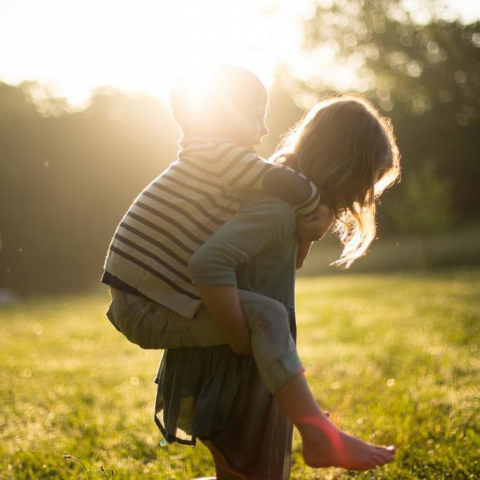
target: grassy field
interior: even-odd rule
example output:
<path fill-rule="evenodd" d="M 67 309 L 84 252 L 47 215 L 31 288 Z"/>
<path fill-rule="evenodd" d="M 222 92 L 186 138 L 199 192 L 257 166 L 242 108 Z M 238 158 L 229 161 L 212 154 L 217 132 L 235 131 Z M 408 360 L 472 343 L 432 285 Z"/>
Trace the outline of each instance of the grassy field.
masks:
<path fill-rule="evenodd" d="M 299 346 L 312 386 L 321 405 L 332 412 L 332 419 L 347 431 L 375 442 L 397 445 L 398 453 L 394 463 L 372 473 L 347 473 L 336 470 L 314 471 L 305 467 L 301 458 L 299 438 L 295 433 L 292 479 L 366 478 L 407 479 L 479 478 L 479 378 L 480 268 L 457 268 L 422 274 L 414 273 L 305 278 L 298 281 Z M 208 452 L 201 444 L 195 448 L 161 444 L 161 437 L 153 422 L 154 376 L 160 356 L 159 352 L 145 352 L 125 342 L 103 316 L 107 306 L 106 295 L 38 300 L 0 308 L 1 335 L 0 340 L 0 478 L 24 479 L 49 478 L 187 479 L 215 474 Z"/>
<path fill-rule="evenodd" d="M 367 254 L 355 261 L 349 270 L 345 271 L 328 265 L 340 257 L 341 247 L 336 236 L 329 233 L 319 242 L 315 242 L 304 267 L 299 272 L 301 276 L 336 275 L 349 275 L 353 273 L 388 273 L 409 270 L 440 268 L 450 268 L 461 265 L 480 265 L 480 223 L 471 223 L 453 228 L 446 232 L 436 234 L 430 237 L 422 238 L 418 236 L 405 236 L 397 235 L 384 238 L 383 236 L 373 242 Z"/>

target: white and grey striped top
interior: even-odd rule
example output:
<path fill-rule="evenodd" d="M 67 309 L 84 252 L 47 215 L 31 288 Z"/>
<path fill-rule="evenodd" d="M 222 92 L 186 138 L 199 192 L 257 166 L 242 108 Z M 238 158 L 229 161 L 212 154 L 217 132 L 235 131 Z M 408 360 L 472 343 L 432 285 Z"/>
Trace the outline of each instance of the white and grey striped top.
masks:
<path fill-rule="evenodd" d="M 104 268 L 106 272 L 151 299 L 189 318 L 194 316 L 201 303 L 199 296 L 191 280 L 188 263 L 195 250 L 239 209 L 244 194 L 251 189 L 261 190 L 264 186 L 263 180 L 267 172 L 280 168 L 284 171 L 286 167 L 281 167 L 258 157 L 253 151 L 237 145 L 226 139 L 197 137 L 186 137 L 180 143 L 181 148 L 177 160 L 155 179 L 139 194 L 122 219 L 116 230 L 110 245 Z M 291 178 L 301 176 L 308 191 L 303 203 L 294 207 L 298 215 L 309 216 L 319 205 L 319 195 L 316 187 L 302 175 L 289 169 Z"/>

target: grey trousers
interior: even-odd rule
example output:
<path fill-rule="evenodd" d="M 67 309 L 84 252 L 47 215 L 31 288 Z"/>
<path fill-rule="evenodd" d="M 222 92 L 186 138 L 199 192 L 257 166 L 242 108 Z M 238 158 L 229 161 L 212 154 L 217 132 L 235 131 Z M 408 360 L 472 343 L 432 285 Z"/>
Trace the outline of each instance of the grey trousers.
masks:
<path fill-rule="evenodd" d="M 111 322 L 128 340 L 144 349 L 162 349 L 184 347 L 204 347 L 228 344 L 212 320 L 203 304 L 193 319 L 189 319 L 166 307 L 148 299 L 120 291 L 114 298 L 106 314 Z M 240 304 L 250 331 L 252 353 L 260 374 L 272 394 L 282 385 L 305 370 L 298 356 L 295 344 L 291 335 L 287 310 L 280 302 L 252 292 L 239 290 Z"/>

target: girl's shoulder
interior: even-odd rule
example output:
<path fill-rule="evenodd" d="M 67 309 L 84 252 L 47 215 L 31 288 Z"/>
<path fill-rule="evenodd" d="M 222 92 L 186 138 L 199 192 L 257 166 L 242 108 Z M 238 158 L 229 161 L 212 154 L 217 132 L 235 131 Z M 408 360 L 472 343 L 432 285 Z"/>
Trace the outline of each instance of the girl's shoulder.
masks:
<path fill-rule="evenodd" d="M 246 196 L 241 209 L 242 212 L 251 213 L 255 213 L 259 215 L 264 215 L 266 219 L 274 217 L 277 221 L 279 220 L 285 227 L 295 229 L 296 227 L 296 213 L 290 204 L 280 199 L 262 192 L 251 192 Z"/>

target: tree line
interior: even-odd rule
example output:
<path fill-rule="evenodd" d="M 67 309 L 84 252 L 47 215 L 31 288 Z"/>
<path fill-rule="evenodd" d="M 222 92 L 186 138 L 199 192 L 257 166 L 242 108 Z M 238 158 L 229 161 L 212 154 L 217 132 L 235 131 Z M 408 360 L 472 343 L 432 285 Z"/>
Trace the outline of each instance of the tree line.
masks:
<path fill-rule="evenodd" d="M 133 97 L 108 88 L 93 91 L 89 106 L 74 112 L 64 100 L 47 95 L 38 100 L 39 85 L 29 82 L 17 86 L 0 83 L 0 286 L 23 294 L 68 292 L 88 289 L 98 283 L 110 238 L 122 215 L 140 190 L 175 159 L 180 134 L 164 102 L 145 96 Z M 361 27 L 358 12 L 354 23 L 334 21 L 335 15 L 355 14 L 355 10 L 335 11 L 337 1 L 329 7 L 320 7 L 306 26 L 306 49 L 335 38 L 340 39 L 345 57 L 365 51 L 364 68 L 375 73 L 374 86 L 365 93 L 392 120 L 402 155 L 403 182 L 385 195 L 379 210 L 379 228 L 383 236 L 409 232 L 428 233 L 480 220 L 478 208 L 478 184 L 480 177 L 480 41 L 479 24 L 465 26 L 456 22 L 434 21 L 421 27 L 382 10 L 387 2 L 366 2 L 369 9 Z M 272 153 L 279 139 L 303 114 L 294 92 L 308 92 L 318 98 L 335 93 L 331 88 L 314 82 L 293 80 L 287 70 L 280 70 L 272 90 L 267 124 L 271 133 L 259 152 L 264 157 Z M 320 28 L 327 12 L 334 16 L 327 17 L 330 30 Z"/>

